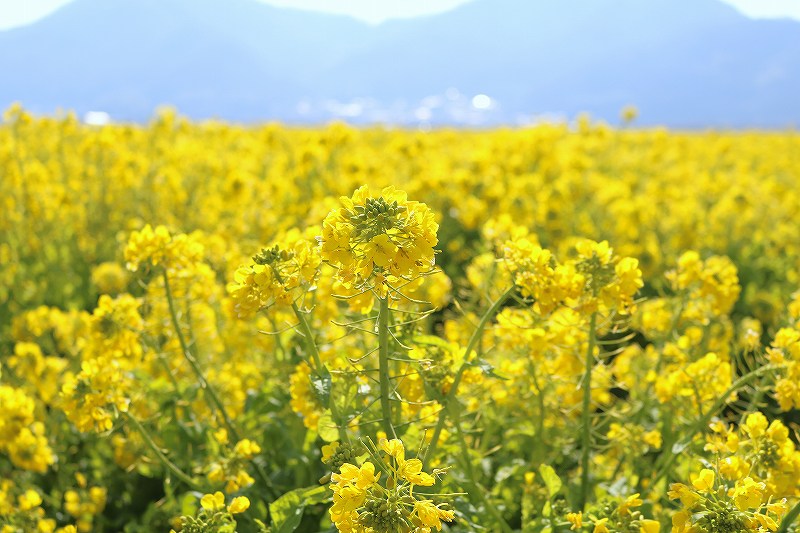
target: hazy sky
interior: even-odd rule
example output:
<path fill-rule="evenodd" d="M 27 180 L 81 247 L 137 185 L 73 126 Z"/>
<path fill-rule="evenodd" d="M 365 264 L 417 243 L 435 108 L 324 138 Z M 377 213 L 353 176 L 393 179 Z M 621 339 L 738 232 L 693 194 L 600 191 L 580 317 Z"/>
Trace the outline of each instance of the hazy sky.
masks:
<path fill-rule="evenodd" d="M 408 17 L 444 11 L 470 0 L 291 0 L 261 0 L 269 4 L 324 11 L 351 15 L 371 23 L 378 23 L 389 18 Z M 71 0 L 0 0 L 0 30 L 30 23 L 48 14 Z M 740 9 L 745 14 L 754 17 L 792 17 L 800 20 L 800 0 L 722 0 Z"/>

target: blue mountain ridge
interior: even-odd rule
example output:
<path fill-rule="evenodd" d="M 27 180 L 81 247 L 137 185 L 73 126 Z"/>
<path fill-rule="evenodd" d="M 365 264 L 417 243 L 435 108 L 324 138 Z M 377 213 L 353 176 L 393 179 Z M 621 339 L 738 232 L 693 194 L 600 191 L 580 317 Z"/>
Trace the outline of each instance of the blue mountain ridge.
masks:
<path fill-rule="evenodd" d="M 572 117 L 582 111 L 616 123 L 621 107 L 634 103 L 641 111 L 640 123 L 689 128 L 718 127 L 790 127 L 800 122 L 800 21 L 750 19 L 718 0 L 474 0 L 446 13 L 371 26 L 348 17 L 271 6 L 252 0 L 75 0 L 36 23 L 0 33 L 0 107 L 18 101 L 35 113 L 53 113 L 57 108 L 107 112 L 116 120 L 146 121 L 160 104 L 175 105 L 181 113 L 199 119 L 212 117 L 245 122 L 276 120 L 313 124 L 341 117 L 356 123 L 373 122 L 487 125 L 526 122 L 545 115 Z M 481 105 L 473 105 L 473 95 L 489 95 Z"/>

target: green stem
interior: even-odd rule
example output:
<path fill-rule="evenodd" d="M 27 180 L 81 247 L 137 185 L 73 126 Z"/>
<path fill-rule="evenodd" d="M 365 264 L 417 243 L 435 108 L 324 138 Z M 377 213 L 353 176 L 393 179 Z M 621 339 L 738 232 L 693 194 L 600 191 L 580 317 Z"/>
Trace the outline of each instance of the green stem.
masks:
<path fill-rule="evenodd" d="M 168 362 L 162 353 L 158 353 L 157 357 L 164 369 L 172 385 L 175 392 L 180 396 L 180 388 L 176 378 L 175 377 Z"/>
<path fill-rule="evenodd" d="M 380 400 L 384 432 L 387 434 L 387 438 L 392 439 L 397 437 L 392 420 L 392 409 L 390 396 L 391 378 L 389 371 L 389 331 L 388 327 L 389 311 L 389 301 L 388 296 L 379 298 L 380 303 L 378 317 L 379 364 Z"/>
<path fill-rule="evenodd" d="M 512 285 L 494 302 L 481 318 L 469 341 L 464 353 L 463 361 L 446 396 L 442 399 L 443 405 L 439 413 L 439 417 L 431 441 L 425 454 L 425 458 L 433 457 L 449 411 L 448 407 L 456 397 L 457 390 L 464 373 L 471 363 L 469 357 L 478 342 L 482 337 L 485 328 L 488 323 L 497 313 L 505 302 L 512 296 L 515 291 L 515 286 Z"/>
<path fill-rule="evenodd" d="M 193 370 L 202 388 L 206 394 L 210 407 L 219 411 L 230 434 L 236 441 L 240 440 L 238 433 L 232 421 L 226 411 L 223 404 L 213 388 L 207 380 L 194 355 L 190 350 L 182 332 L 178 319 L 170 286 L 169 279 L 166 268 L 162 270 L 167 301 L 172 323 L 177 335 L 184 357 L 189 363 Z"/>
<path fill-rule="evenodd" d="M 491 502 L 486 495 L 485 489 L 481 486 L 477 482 L 473 466 L 469 456 L 469 450 L 460 424 L 456 424 L 456 432 L 461 450 L 462 457 L 464 458 L 465 470 L 468 478 L 468 482 L 472 489 L 469 496 L 477 496 L 491 515 L 495 522 L 504 533 L 512 533 L 512 530 L 501 514 Z"/>
<path fill-rule="evenodd" d="M 588 345 L 585 358 L 585 368 L 582 382 L 583 392 L 583 396 L 581 418 L 581 478 L 579 498 L 579 508 L 581 511 L 585 509 L 589 493 L 589 465 L 591 441 L 591 378 L 595 360 L 594 352 L 596 340 L 596 332 L 595 334 L 597 313 L 593 312 L 590 319 Z"/>
<path fill-rule="evenodd" d="M 199 484 L 170 460 L 158 446 L 155 442 L 152 437 L 142 424 L 132 415 L 126 413 L 126 419 L 132 423 L 136 428 L 148 446 L 160 460 L 164 466 L 178 478 L 194 490 L 201 490 Z"/>
<path fill-rule="evenodd" d="M 684 448 L 690 444 L 696 434 L 702 431 L 709 423 L 711 419 L 727 401 L 731 394 L 737 391 L 755 378 L 774 370 L 780 368 L 780 365 L 765 365 L 741 377 L 732 384 L 717 400 L 709 410 L 707 410 L 705 415 L 699 418 L 686 436 L 669 450 L 663 450 L 661 455 L 668 453 L 670 454 L 650 484 L 652 486 L 659 482 L 668 473 L 671 466 L 677 459 L 680 454 L 675 452 L 674 447 Z"/>
<path fill-rule="evenodd" d="M 282 362 L 287 360 L 287 353 L 284 347 L 281 339 L 281 335 L 278 327 L 275 321 L 272 317 L 268 315 L 267 317 L 271 324 L 274 332 L 273 338 L 275 339 L 275 344 L 277 349 L 276 354 L 280 354 L 280 358 L 279 361 Z"/>
<path fill-rule="evenodd" d="M 314 334 L 304 313 L 299 308 L 295 302 L 292 302 L 292 308 L 295 315 L 298 320 L 302 335 L 305 339 L 306 344 L 313 360 L 314 370 L 319 376 L 323 367 L 319 350 L 314 339 Z"/>
<path fill-rule="evenodd" d="M 214 389 L 207 380 L 195 356 L 190 350 L 181 330 L 176 311 L 166 268 L 162 272 L 170 316 L 180 344 L 184 357 L 189 363 L 193 370 L 205 394 L 207 401 L 212 409 L 216 408 L 222 416 L 226 427 L 231 436 L 238 442 L 240 439 L 239 434 L 231 419 L 227 413 L 222 402 Z M 261 465 L 255 461 L 252 461 L 257 473 L 263 482 L 267 490 L 274 496 L 275 490 L 269 478 Z"/>
<path fill-rule="evenodd" d="M 546 410 L 543 391 L 536 376 L 537 366 L 532 364 L 531 367 L 531 375 L 533 384 L 536 389 L 538 409 L 539 413 L 536 429 L 535 440 L 532 450 L 533 454 L 532 461 L 544 462 L 545 438 L 545 412 Z"/>
<path fill-rule="evenodd" d="M 789 530 L 789 526 L 793 525 L 800 515 L 800 500 L 794 506 L 785 516 L 781 521 L 780 526 L 776 533 L 787 533 Z"/>
<path fill-rule="evenodd" d="M 145 344 L 150 346 L 166 373 L 177 395 L 180 396 L 180 387 L 178 382 L 170 367 L 169 363 L 163 353 L 156 345 L 156 343 L 143 334 Z"/>
<path fill-rule="evenodd" d="M 311 355 L 314 365 L 314 371 L 317 376 L 321 378 L 328 373 L 327 368 L 322 364 L 320 353 L 314 338 L 314 334 L 304 312 L 300 310 L 296 303 L 292 301 L 292 308 L 305 341 L 307 348 Z M 335 400 L 332 396 L 328 399 L 332 417 L 336 423 L 341 442 L 349 442 L 349 437 L 346 431 L 345 423 L 340 414 Z"/>

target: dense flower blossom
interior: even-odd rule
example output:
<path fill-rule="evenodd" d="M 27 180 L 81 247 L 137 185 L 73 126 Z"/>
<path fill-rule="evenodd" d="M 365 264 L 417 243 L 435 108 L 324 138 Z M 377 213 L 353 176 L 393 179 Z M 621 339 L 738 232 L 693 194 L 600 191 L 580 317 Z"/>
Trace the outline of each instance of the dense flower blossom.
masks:
<path fill-rule="evenodd" d="M 434 247 L 437 243 L 438 225 L 431 210 L 423 203 L 408 200 L 406 193 L 390 187 L 383 189 L 378 197 L 371 196 L 367 186 L 362 186 L 353 193 L 352 197 L 340 197 L 341 207 L 335 209 L 324 219 L 322 237 L 322 258 L 338 268 L 338 276 L 344 284 L 359 289 L 380 279 L 379 288 L 382 293 L 386 292 L 385 284 L 399 284 L 401 279 L 413 279 L 432 270 L 434 261 Z"/>
<path fill-rule="evenodd" d="M 157 529 L 201 533 L 281 529 L 410 532 L 495 530 L 653 533 L 792 530 L 800 492 L 800 458 L 791 411 L 800 407 L 800 266 L 797 136 L 791 133 L 677 132 L 612 128 L 581 119 L 575 129 L 563 124 L 473 132 L 393 130 L 332 125 L 321 128 L 193 123 L 164 111 L 148 125 L 85 126 L 73 115 L 37 118 L 15 105 L 0 131 L 0 531 L 55 533 Z M 388 419 L 394 428 L 374 445 L 368 440 Z"/>

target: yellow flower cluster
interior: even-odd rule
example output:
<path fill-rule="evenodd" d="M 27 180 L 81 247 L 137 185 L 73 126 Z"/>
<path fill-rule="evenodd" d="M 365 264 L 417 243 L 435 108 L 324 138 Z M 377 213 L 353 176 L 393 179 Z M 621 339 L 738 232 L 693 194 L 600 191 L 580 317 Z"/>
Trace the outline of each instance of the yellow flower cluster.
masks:
<path fill-rule="evenodd" d="M 234 274 L 234 281 L 227 288 L 235 304 L 240 317 L 252 316 L 256 312 L 274 305 L 290 305 L 314 284 L 321 261 L 319 250 L 315 243 L 297 230 L 292 230 L 279 242 L 255 255 L 251 264 L 239 267 Z"/>
<path fill-rule="evenodd" d="M 248 467 L 253 458 L 262 452 L 258 444 L 248 439 L 243 439 L 236 443 L 232 450 L 221 452 L 209 467 L 207 473 L 208 480 L 218 486 L 224 483 L 226 492 L 235 492 L 251 486 L 255 480 L 248 472 Z M 226 429 L 220 429 L 215 437 L 219 444 L 227 444 L 228 438 Z"/>
<path fill-rule="evenodd" d="M 200 499 L 200 508 L 197 514 L 193 516 L 189 515 L 180 516 L 176 521 L 179 531 L 183 533 L 199 533 L 236 532 L 237 523 L 233 515 L 244 513 L 250 506 L 250 500 L 244 496 L 237 496 L 231 499 L 230 503 L 226 506 L 226 498 L 222 492 L 204 494 Z M 170 533 L 176 533 L 176 529 L 171 529 Z"/>
<path fill-rule="evenodd" d="M 294 412 L 302 416 L 303 423 L 308 429 L 316 430 L 320 417 L 320 413 L 322 408 L 314 394 L 310 380 L 311 374 L 311 367 L 305 362 L 300 362 L 290 377 L 290 383 L 289 390 L 291 397 L 290 404 Z"/>
<path fill-rule="evenodd" d="M 686 307 L 684 313 L 688 319 L 703 320 L 710 315 L 719 316 L 727 314 L 731 309 L 738 298 L 740 291 L 739 281 L 736 268 L 729 258 L 722 256 L 713 256 L 704 261 L 700 260 L 700 255 L 694 251 L 688 251 L 681 255 L 677 263 L 677 268 L 667 273 L 667 278 L 675 291 L 686 291 Z"/>
<path fill-rule="evenodd" d="M 124 254 L 128 269 L 135 272 L 143 267 L 162 267 L 168 270 L 186 268 L 203 258 L 204 249 L 201 243 L 186 234 L 180 234 L 173 236 L 165 226 L 158 226 L 154 229 L 148 224 L 140 231 L 133 231 L 124 250 Z"/>
<path fill-rule="evenodd" d="M 734 377 L 733 370 L 729 362 L 721 359 L 716 353 L 710 352 L 696 361 L 686 364 L 677 364 L 670 367 L 663 379 L 657 381 L 655 385 L 655 391 L 659 400 L 663 403 L 669 402 L 675 398 L 681 399 L 693 406 L 695 410 L 699 409 L 722 396 L 731 385 Z M 735 394 L 725 400 L 727 401 L 735 401 Z"/>
<path fill-rule="evenodd" d="M 138 312 L 139 302 L 129 294 L 123 294 L 114 299 L 107 295 L 101 296 L 96 309 L 89 319 L 85 345 L 81 354 L 80 372 L 66 372 L 61 390 L 61 407 L 73 423 L 82 431 L 109 431 L 113 426 L 114 420 L 119 412 L 127 412 L 130 402 L 133 369 L 141 359 L 143 352 L 140 336 L 144 321 Z"/>
<path fill-rule="evenodd" d="M 560 264 L 550 251 L 542 248 L 527 238 L 507 242 L 504 250 L 506 263 L 523 295 L 534 300 L 536 309 L 545 315 L 561 305 L 577 308 L 589 313 L 599 309 L 605 311 L 614 309 L 621 314 L 630 314 L 633 308 L 633 297 L 643 285 L 642 274 L 636 259 L 628 257 L 620 258 L 614 254 L 607 241 L 597 242 L 580 239 L 575 246 L 573 259 Z"/>
<path fill-rule="evenodd" d="M 169 228 L 196 229 L 242 244 L 270 242 L 283 231 L 319 223 L 338 197 L 366 183 L 378 191 L 392 183 L 426 204 L 447 223 L 445 255 L 458 261 L 468 262 L 475 250 L 475 234 L 491 220 L 514 220 L 538 236 L 541 243 L 563 257 L 561 245 L 575 234 L 612 242 L 622 256 L 636 257 L 648 279 L 672 267 L 674 259 L 689 248 L 710 255 L 726 254 L 749 275 L 743 295 L 749 305 L 759 304 L 759 320 L 775 316 L 784 303 L 769 284 L 779 284 L 787 293 L 796 290 L 798 267 L 791 259 L 799 249 L 793 217 L 800 204 L 795 186 L 797 138 L 789 134 L 736 132 L 695 134 L 649 130 L 613 130 L 603 125 L 585 123 L 577 130 L 564 124 L 476 133 L 386 131 L 381 128 L 354 129 L 340 124 L 313 130 L 277 126 L 243 127 L 218 123 L 194 124 L 166 112 L 145 128 L 119 124 L 96 129 L 79 123 L 74 115 L 39 118 L 17 109 L 0 129 L 3 219 L 0 224 L 0 301 L 18 311 L 40 303 L 48 293 L 50 305 L 87 307 L 92 291 L 86 274 L 99 264 L 114 261 L 118 237 L 155 220 Z M 167 237 L 154 225 L 144 240 L 164 245 Z"/>
<path fill-rule="evenodd" d="M 777 499 L 794 497 L 800 494 L 798 483 L 800 476 L 800 451 L 789 436 L 789 429 L 779 420 L 768 421 L 765 415 L 760 412 L 747 414 L 739 428 L 730 427 L 720 421 L 711 425 L 712 433 L 709 437 L 705 449 L 720 456 L 719 473 L 723 479 L 734 480 L 749 476 L 764 485 L 763 489 L 765 496 Z"/>
<path fill-rule="evenodd" d="M 342 464 L 338 473 L 332 474 L 330 487 L 333 492 L 333 503 L 330 509 L 331 520 L 339 531 L 345 533 L 367 533 L 373 531 L 404 531 L 416 533 L 428 533 L 432 530 L 442 530 L 442 522 L 452 522 L 455 518 L 454 512 L 444 503 L 437 504 L 432 500 L 425 498 L 420 499 L 414 492 L 414 486 L 432 486 L 442 471 L 434 470 L 433 475 L 424 472 L 422 462 L 419 458 L 405 459 L 405 445 L 398 439 L 387 440 L 383 438 L 374 452 L 376 462 L 367 461 L 359 466 L 348 463 Z M 387 477 L 382 485 L 380 482 L 382 471 Z M 376 463 L 380 470 L 376 474 Z"/>
<path fill-rule="evenodd" d="M 731 485 L 720 482 L 712 469 L 704 469 L 692 478 L 691 487 L 681 483 L 674 483 L 670 486 L 669 497 L 680 501 L 682 509 L 672 517 L 672 533 L 709 533 L 742 531 L 776 531 L 781 518 L 787 511 L 785 501 L 768 502 L 764 494 L 765 486 L 764 482 L 756 482 L 749 476 L 738 479 Z"/>
<path fill-rule="evenodd" d="M 712 531 L 789 528 L 800 493 L 794 409 L 800 408 L 800 257 L 797 135 L 786 133 L 688 133 L 610 128 L 590 123 L 476 132 L 418 132 L 333 125 L 315 129 L 189 122 L 167 111 L 148 125 L 83 126 L 74 116 L 37 118 L 15 107 L 0 126 L 0 484 L 0 532 L 153 530 L 216 531 L 279 529 L 292 519 L 303 533 L 336 527 L 342 531 L 428 530 L 621 531 Z M 363 450 L 358 443 L 380 429 L 400 437 Z M 422 469 L 428 465 L 452 465 L 457 473 L 433 485 L 441 471 Z M 332 491 L 314 481 L 330 473 Z M 238 517 L 251 501 L 255 517 Z"/>
<path fill-rule="evenodd" d="M 44 355 L 39 345 L 32 342 L 17 342 L 14 347 L 14 354 L 8 358 L 8 367 L 17 375 L 24 380 L 26 385 L 34 392 L 47 404 L 51 403 L 58 393 L 58 382 L 66 365 L 66 361 L 58 357 Z"/>
<path fill-rule="evenodd" d="M 767 351 L 767 357 L 771 363 L 785 366 L 785 370 L 775 384 L 775 397 L 783 411 L 787 411 L 793 408 L 800 408 L 800 330 L 793 327 L 784 327 L 777 331 L 771 344 Z"/>
<path fill-rule="evenodd" d="M 201 499 L 201 507 L 207 511 L 218 511 L 225 508 L 225 498 L 223 493 L 218 491 L 213 494 L 205 494 Z M 247 497 L 240 496 L 232 499 L 231 503 L 227 507 L 227 511 L 232 514 L 238 514 L 248 510 L 250 503 Z"/>
<path fill-rule="evenodd" d="M 658 533 L 661 525 L 655 520 L 644 518 L 638 507 L 642 506 L 644 502 L 640 497 L 640 493 L 636 493 L 626 497 L 608 501 L 587 512 L 586 518 L 591 522 L 591 533 L 610 533 L 620 531 L 644 533 Z M 567 513 L 566 518 L 570 525 L 570 531 L 582 531 L 584 517 L 582 512 L 576 513 Z"/>
<path fill-rule="evenodd" d="M 72 517 L 76 520 L 75 526 L 79 532 L 87 532 L 92 531 L 97 518 L 103 511 L 107 503 L 108 492 L 105 488 L 97 486 L 87 487 L 87 479 L 83 474 L 77 473 L 75 477 L 78 485 L 77 489 L 69 489 L 64 494 L 64 510 Z"/>
<path fill-rule="evenodd" d="M 23 489 L 10 479 L 0 478 L 0 533 L 27 533 L 31 532 L 44 533 L 77 533 L 77 528 L 73 525 L 58 527 L 55 519 L 46 517 L 41 494 L 33 489 Z"/>
<path fill-rule="evenodd" d="M 423 203 L 408 201 L 406 193 L 390 187 L 384 188 L 378 197 L 370 196 L 369 188 L 365 185 L 357 189 L 351 197 L 340 197 L 341 207 L 333 209 L 323 222 L 322 245 L 321 254 L 323 259 L 338 268 L 338 277 L 345 286 L 361 292 L 375 286 L 384 295 L 388 286 L 396 290 L 401 280 L 411 280 L 432 271 L 434 262 L 434 247 L 437 243 L 438 225 L 431 210 Z"/>
<path fill-rule="evenodd" d="M 122 266 L 115 262 L 104 262 L 92 269 L 91 278 L 93 283 L 100 293 L 104 294 L 115 295 L 124 292 L 128 282 L 128 273 Z"/>
<path fill-rule="evenodd" d="M 55 457 L 45 434 L 45 426 L 36 413 L 34 400 L 22 390 L 5 385 L 0 385 L 0 403 L 2 410 L 0 417 L 0 453 L 6 454 L 13 464 L 19 468 L 40 473 L 46 472 L 49 466 L 55 462 Z"/>

